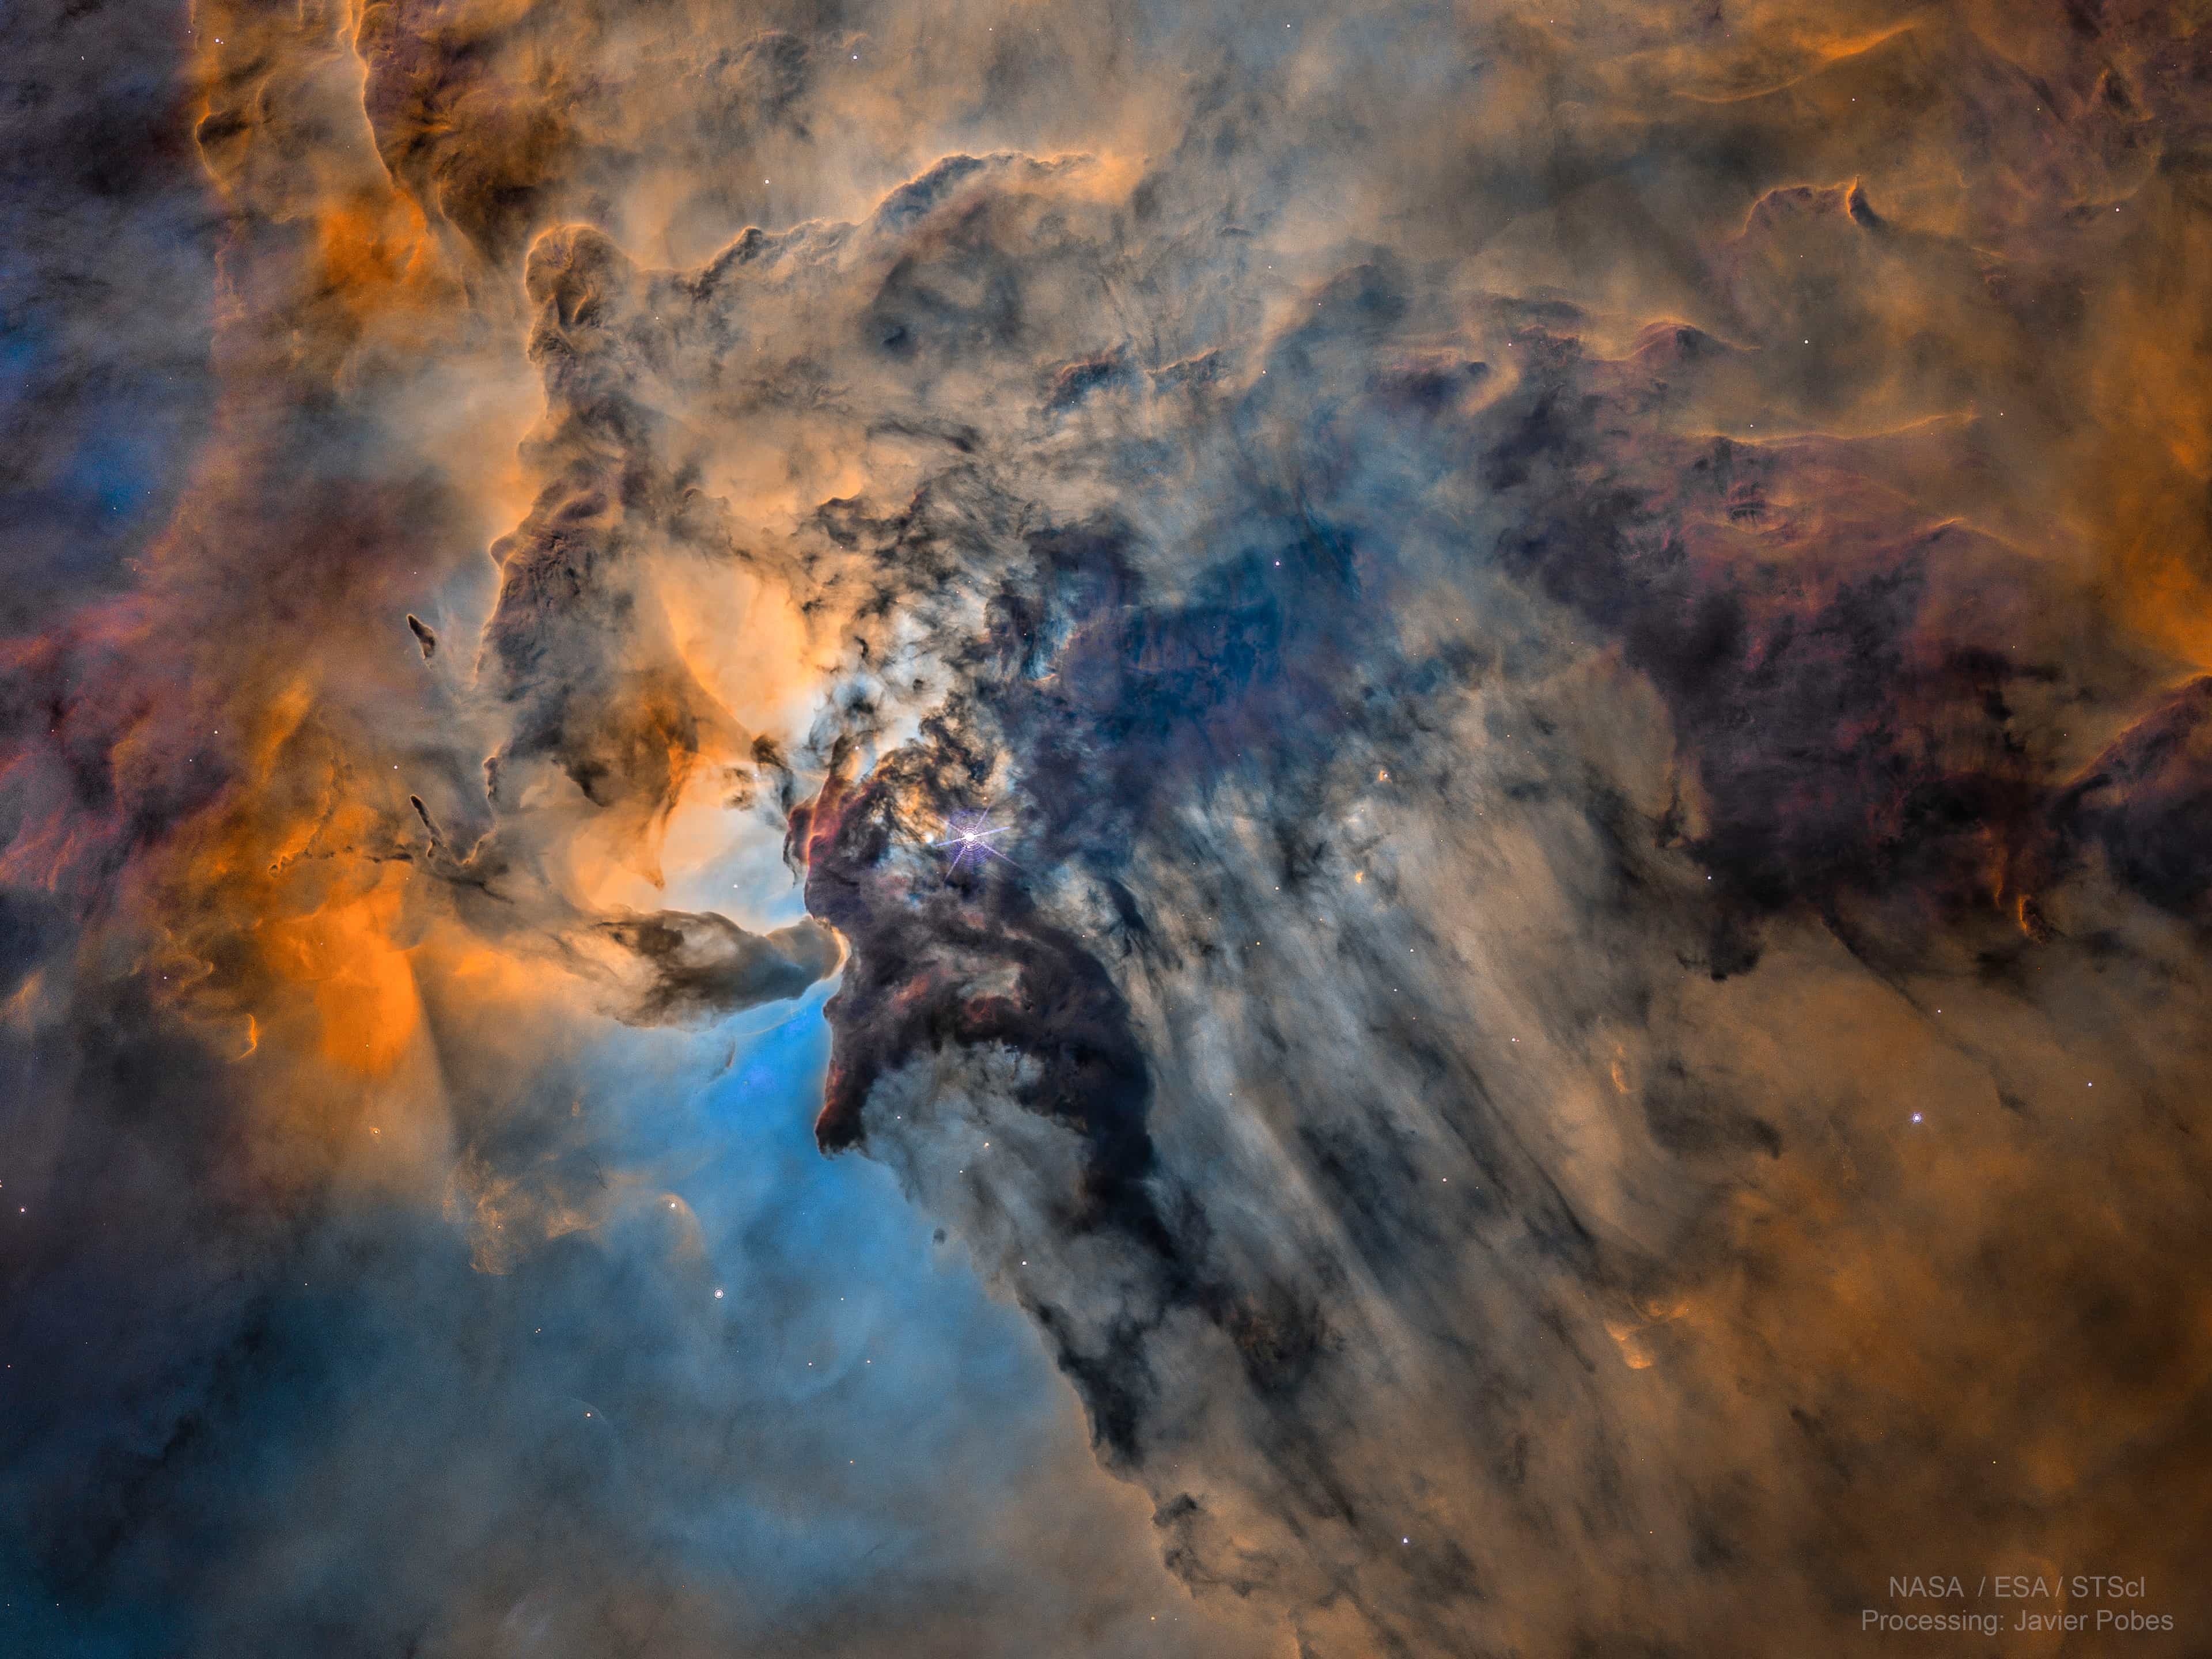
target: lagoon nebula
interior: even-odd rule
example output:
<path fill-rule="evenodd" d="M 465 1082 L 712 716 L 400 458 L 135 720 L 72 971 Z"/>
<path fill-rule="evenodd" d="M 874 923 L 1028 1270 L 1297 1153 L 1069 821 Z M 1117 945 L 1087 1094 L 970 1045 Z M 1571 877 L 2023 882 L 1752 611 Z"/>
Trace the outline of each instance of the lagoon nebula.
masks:
<path fill-rule="evenodd" d="M 1619 1659 L 2212 1652 L 2212 6 L 2201 0 L 1507 0 L 1253 9 L 1190 0 L 26 0 L 0 18 L 0 1652 L 102 1659 Z"/>

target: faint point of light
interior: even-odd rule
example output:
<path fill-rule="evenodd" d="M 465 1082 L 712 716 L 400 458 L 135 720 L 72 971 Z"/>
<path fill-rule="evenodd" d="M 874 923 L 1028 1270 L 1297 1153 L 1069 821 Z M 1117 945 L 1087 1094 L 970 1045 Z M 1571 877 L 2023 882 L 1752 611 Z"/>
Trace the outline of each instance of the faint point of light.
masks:
<path fill-rule="evenodd" d="M 715 1299 L 723 1299 L 725 1293 L 724 1290 L 717 1287 L 713 1293 Z"/>
<path fill-rule="evenodd" d="M 1911 1121 L 1917 1125 L 1922 1123 L 1923 1120 L 1923 1115 L 1920 1112 L 1916 1111 L 1911 1115 Z"/>

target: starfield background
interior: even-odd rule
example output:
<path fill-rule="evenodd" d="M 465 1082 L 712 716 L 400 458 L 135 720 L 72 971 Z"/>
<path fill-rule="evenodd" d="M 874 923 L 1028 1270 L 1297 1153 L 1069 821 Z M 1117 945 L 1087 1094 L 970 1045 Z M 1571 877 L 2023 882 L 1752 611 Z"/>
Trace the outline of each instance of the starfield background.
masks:
<path fill-rule="evenodd" d="M 0 1652 L 122 1659 L 1670 1656 L 2212 1651 L 2212 6 L 2204 0 L 1483 0 L 1396 5 L 720 0 L 21 0 L 0 27 Z M 1881 1636 L 1863 1615 L 1962 1607 L 1891 1578 L 2094 1573 L 2142 1587 L 2034 1609 L 2155 1613 L 2171 1633 Z"/>

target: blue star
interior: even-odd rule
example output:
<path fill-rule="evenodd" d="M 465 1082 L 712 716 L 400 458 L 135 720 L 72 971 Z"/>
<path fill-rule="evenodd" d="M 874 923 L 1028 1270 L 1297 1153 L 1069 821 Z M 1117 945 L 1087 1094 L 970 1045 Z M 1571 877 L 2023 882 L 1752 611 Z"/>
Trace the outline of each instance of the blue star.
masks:
<path fill-rule="evenodd" d="M 971 854 L 995 857 L 1012 863 L 990 843 L 991 838 L 1006 832 L 1012 826 L 987 827 L 988 814 L 978 812 L 947 819 L 945 825 L 949 833 L 942 839 L 928 843 L 934 848 L 952 849 L 951 865 L 957 871 Z"/>

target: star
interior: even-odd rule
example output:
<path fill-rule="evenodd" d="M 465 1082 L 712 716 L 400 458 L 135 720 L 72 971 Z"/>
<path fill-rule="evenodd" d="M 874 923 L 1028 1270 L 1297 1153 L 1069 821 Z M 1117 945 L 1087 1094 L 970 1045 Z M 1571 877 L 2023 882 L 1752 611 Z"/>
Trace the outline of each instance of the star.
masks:
<path fill-rule="evenodd" d="M 939 848 L 951 848 L 951 868 L 957 870 L 971 854 L 995 857 L 1009 863 L 1012 862 L 990 843 L 991 838 L 1006 833 L 1012 825 L 988 827 L 988 813 L 975 813 L 946 820 L 945 826 L 949 832 L 945 837 L 927 844 Z"/>

